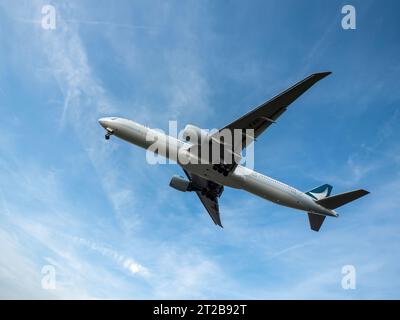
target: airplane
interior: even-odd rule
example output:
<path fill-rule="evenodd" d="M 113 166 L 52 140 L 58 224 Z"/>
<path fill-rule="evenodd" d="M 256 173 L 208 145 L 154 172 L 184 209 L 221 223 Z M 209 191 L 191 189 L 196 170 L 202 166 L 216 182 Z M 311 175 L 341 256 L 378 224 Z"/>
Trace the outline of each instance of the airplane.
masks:
<path fill-rule="evenodd" d="M 219 208 L 219 200 L 224 190 L 224 186 L 243 190 L 279 205 L 307 212 L 310 228 L 314 231 L 319 231 L 326 217 L 339 217 L 335 209 L 369 194 L 366 190 L 361 189 L 331 196 L 332 186 L 325 184 L 306 192 L 301 191 L 240 164 L 240 152 L 252 143 L 286 111 L 289 105 L 320 80 L 331 74 L 331 72 L 320 72 L 311 75 L 264 103 L 212 134 L 190 124 L 184 128 L 182 139 L 176 138 L 127 119 L 116 117 L 107 117 L 97 120 L 106 131 L 105 136 L 106 140 L 114 136 L 148 150 L 154 145 L 154 141 L 158 141 L 158 149 L 151 150 L 157 155 L 173 160 L 183 168 L 186 178 L 175 174 L 170 181 L 170 187 L 183 192 L 195 192 L 215 224 L 223 228 Z M 219 147 L 228 148 L 228 156 L 217 155 L 220 161 L 214 161 L 204 162 L 199 147 L 210 145 L 211 142 Z M 218 132 L 227 131 L 232 133 L 239 130 L 242 134 L 234 136 L 232 140 L 225 143 L 223 139 L 217 137 Z M 231 146 L 239 146 L 239 152 Z M 201 135 L 201 139 L 193 138 Z M 248 129 L 252 134 L 247 134 Z M 188 161 L 194 159 L 198 161 Z"/>

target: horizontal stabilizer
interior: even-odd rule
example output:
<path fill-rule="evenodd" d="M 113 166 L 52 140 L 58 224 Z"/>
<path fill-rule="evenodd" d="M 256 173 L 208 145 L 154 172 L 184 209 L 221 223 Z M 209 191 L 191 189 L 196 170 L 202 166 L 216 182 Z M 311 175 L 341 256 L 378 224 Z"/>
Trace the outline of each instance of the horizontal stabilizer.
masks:
<path fill-rule="evenodd" d="M 317 232 L 319 231 L 326 217 L 321 215 L 314 214 L 309 212 L 308 215 L 310 225 L 311 229 Z"/>
<path fill-rule="evenodd" d="M 318 204 L 326 208 L 331 209 L 335 209 L 348 203 L 358 199 L 368 194 L 369 194 L 369 192 L 365 190 L 361 189 L 357 190 L 332 196 L 316 201 Z"/>

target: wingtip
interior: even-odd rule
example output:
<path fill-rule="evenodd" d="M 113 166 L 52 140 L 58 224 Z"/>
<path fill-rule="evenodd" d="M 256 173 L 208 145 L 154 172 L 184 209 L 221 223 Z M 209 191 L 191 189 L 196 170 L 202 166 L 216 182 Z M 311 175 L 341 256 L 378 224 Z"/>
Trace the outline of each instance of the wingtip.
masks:
<path fill-rule="evenodd" d="M 315 73 L 314 76 L 317 76 L 322 79 L 323 78 L 324 78 L 330 75 L 331 74 L 333 73 L 329 71 L 326 72 L 323 72 Z"/>
<path fill-rule="evenodd" d="M 310 80 L 314 82 L 314 83 L 319 81 L 330 75 L 333 72 L 328 71 L 326 72 L 320 72 L 314 73 L 308 76 L 305 80 Z"/>
<path fill-rule="evenodd" d="M 220 228 L 224 228 L 221 222 L 219 220 L 218 222 L 214 222 L 216 226 L 219 226 Z"/>

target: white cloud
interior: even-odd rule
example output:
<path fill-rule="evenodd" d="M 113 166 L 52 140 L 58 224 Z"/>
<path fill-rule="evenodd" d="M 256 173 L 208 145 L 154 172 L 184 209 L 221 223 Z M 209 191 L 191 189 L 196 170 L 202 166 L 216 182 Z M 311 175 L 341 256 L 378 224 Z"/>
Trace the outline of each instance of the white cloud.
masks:
<path fill-rule="evenodd" d="M 127 270 L 134 275 L 139 275 L 145 277 L 149 277 L 150 273 L 148 269 L 142 265 L 136 262 L 133 258 L 124 256 L 118 252 L 113 249 L 101 244 L 96 243 L 92 241 L 82 238 L 78 237 L 74 237 L 74 240 L 80 244 L 85 246 L 93 250 L 102 254 L 102 255 L 111 259 L 116 263 Z"/>
<path fill-rule="evenodd" d="M 29 299 L 41 297 L 44 298 L 50 298 L 53 296 L 49 292 L 41 289 L 41 282 L 40 267 L 29 258 L 30 254 L 23 244 L 21 244 L 16 235 L 6 231 L 2 228 L 0 228 L 0 244 L 1 248 L 0 261 L 0 299 Z"/>

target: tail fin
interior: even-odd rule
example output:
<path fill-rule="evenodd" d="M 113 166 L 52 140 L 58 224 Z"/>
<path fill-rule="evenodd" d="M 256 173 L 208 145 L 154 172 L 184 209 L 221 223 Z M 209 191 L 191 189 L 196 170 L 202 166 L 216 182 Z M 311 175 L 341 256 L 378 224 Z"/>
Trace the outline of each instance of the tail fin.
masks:
<path fill-rule="evenodd" d="M 332 196 L 329 196 L 331 192 L 332 188 L 330 185 L 324 185 L 306 193 L 308 195 L 316 199 L 316 203 L 317 203 L 324 207 L 332 210 L 358 199 L 370 193 L 362 189 L 340 194 Z M 318 232 L 320 229 L 325 219 L 325 216 L 316 214 L 309 212 L 308 216 L 311 229 Z"/>
<path fill-rule="evenodd" d="M 330 196 L 332 190 L 332 186 L 328 184 L 324 184 L 305 193 L 314 199 L 315 200 L 320 200 L 322 199 Z"/>
<path fill-rule="evenodd" d="M 320 199 L 316 201 L 317 203 L 326 208 L 331 209 L 335 209 L 348 203 L 358 199 L 368 194 L 369 194 L 369 192 L 365 190 L 362 189 L 344 193 L 333 196 Z"/>

